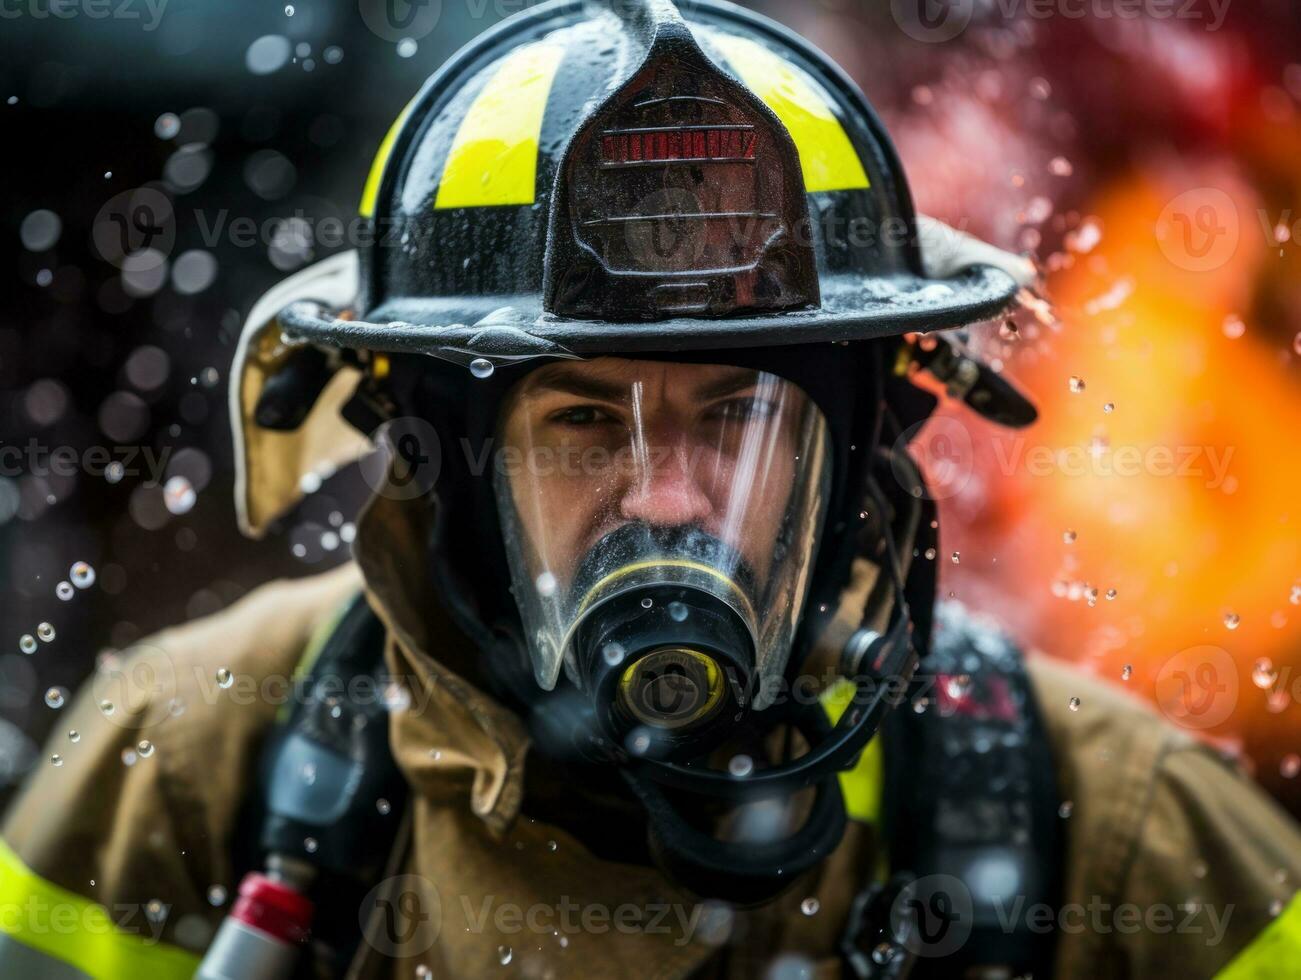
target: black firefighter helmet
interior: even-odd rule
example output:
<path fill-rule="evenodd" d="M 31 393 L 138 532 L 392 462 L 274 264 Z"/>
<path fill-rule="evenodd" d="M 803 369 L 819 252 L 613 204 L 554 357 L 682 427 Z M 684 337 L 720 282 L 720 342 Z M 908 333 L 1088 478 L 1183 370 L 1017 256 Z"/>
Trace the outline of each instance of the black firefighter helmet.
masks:
<path fill-rule="evenodd" d="M 511 389 L 539 366 L 600 357 L 743 367 L 796 385 L 826 422 L 813 449 L 826 459 L 797 571 L 791 627 L 756 654 L 758 628 L 733 613 L 753 590 L 729 544 L 705 534 L 624 528 L 606 538 L 641 557 L 603 576 L 578 568 L 575 578 L 637 587 L 643 609 L 690 605 L 699 636 L 661 616 L 636 658 L 607 637 L 635 635 L 641 612 L 624 591 L 602 607 L 588 591 L 560 648 L 539 652 L 507 553 L 511 529 L 490 483 L 459 453 L 444 453 L 432 560 L 441 601 L 482 650 L 495 688 L 554 730 L 570 694 L 605 691 L 645 721 L 648 700 L 695 691 L 726 728 L 740 718 L 758 732 L 784 722 L 801 729 L 811 749 L 799 758 L 722 771 L 707 762 L 720 740 L 686 738 L 675 720 L 660 743 L 621 739 L 616 710 L 589 704 L 578 726 L 622 772 L 650 815 L 653 843 L 666 867 L 699 891 L 752 900 L 776 890 L 834 848 L 845 823 L 836 777 L 870 741 L 889 705 L 882 677 L 908 678 L 927 642 L 934 564 L 909 559 L 935 537 L 930 508 L 903 449 L 904 434 L 929 414 L 935 400 L 908 382 L 910 366 L 924 366 L 984 415 L 1018 426 L 1034 419 L 1029 403 L 954 340 L 914 345 L 903 336 L 965 326 L 1002 313 L 1033 275 L 1027 263 L 916 215 L 894 147 L 862 93 L 826 56 L 770 20 L 718 0 L 614 0 L 602 3 L 561 0 L 512 17 L 465 47 L 434 75 L 398 117 L 379 150 L 360 204 L 368 233 L 356 259 L 331 259 L 334 280 L 314 293 L 311 269 L 276 295 L 274 362 L 256 399 L 255 421 L 265 430 L 296 430 L 339 366 L 360 370 L 360 382 L 345 415 L 364 432 L 403 413 L 428 420 L 446 444 L 492 440 Z M 817 707 L 779 706 L 767 683 L 804 668 L 840 610 L 851 576 L 862 559 L 880 571 L 860 598 L 863 627 L 841 643 L 837 669 L 858 685 L 852 707 L 832 725 Z M 691 816 L 694 800 L 741 802 L 790 797 L 813 787 L 815 797 L 799 832 L 758 844 L 716 842 Z M 566 649 L 587 632 L 615 661 Z M 662 668 L 636 690 L 635 659 Z M 595 606 L 614 611 L 605 632 L 590 626 Z M 727 695 L 717 681 L 723 670 L 742 677 Z M 649 566 L 671 570 L 647 584 L 637 577 Z"/>

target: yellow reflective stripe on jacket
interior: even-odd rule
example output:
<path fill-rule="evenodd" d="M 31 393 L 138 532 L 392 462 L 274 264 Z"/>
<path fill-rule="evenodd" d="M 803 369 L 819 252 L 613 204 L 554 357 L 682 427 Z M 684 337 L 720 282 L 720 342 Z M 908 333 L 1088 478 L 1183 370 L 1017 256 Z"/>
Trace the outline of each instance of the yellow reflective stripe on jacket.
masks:
<path fill-rule="evenodd" d="M 538 41 L 522 46 L 505 57 L 491 79 L 474 100 L 461 123 L 447 157 L 434 206 L 438 209 L 500 205 L 533 204 L 543 116 L 554 79 L 565 52 L 563 45 Z"/>
<path fill-rule="evenodd" d="M 1243 950 L 1222 970 L 1216 974 L 1214 980 L 1292 980 L 1301 974 L 1301 893 L 1296 893 L 1282 912 Z"/>
<path fill-rule="evenodd" d="M 415 102 L 414 97 L 404 108 L 391 125 L 378 149 L 367 178 L 359 208 L 359 212 L 362 217 L 370 218 L 374 214 L 381 182 L 389 159 L 392 153 L 397 136 L 406 120 Z"/>
<path fill-rule="evenodd" d="M 734 35 L 718 35 L 714 39 L 745 84 L 777 115 L 791 136 L 798 150 L 807 193 L 869 188 L 870 182 L 862 163 L 828 97 L 807 75 L 758 42 Z"/>
<path fill-rule="evenodd" d="M 0 933 L 50 958 L 65 962 L 94 980 L 122 980 L 126 978 L 148 978 L 152 980 L 190 980 L 199 966 L 200 958 L 188 952 L 121 929 L 113 923 L 105 907 L 38 877 L 0 838 Z M 0 960 L 0 976 L 9 976 Z"/>
<path fill-rule="evenodd" d="M 840 773 L 839 779 L 847 815 L 852 819 L 862 822 L 876 824 L 880 819 L 884 771 L 881 739 L 878 735 L 869 742 L 852 769 Z M 821 698 L 822 705 L 833 724 L 837 722 L 852 702 L 856 687 L 850 680 L 842 679 L 825 691 Z"/>
<path fill-rule="evenodd" d="M 310 635 L 301 657 L 295 667 L 291 680 L 292 685 L 296 691 L 298 683 L 310 673 L 330 639 L 357 598 L 355 593 L 339 604 L 333 612 L 318 623 Z M 277 723 L 283 723 L 288 720 L 295 705 L 294 699 L 288 699 L 277 711 Z"/>

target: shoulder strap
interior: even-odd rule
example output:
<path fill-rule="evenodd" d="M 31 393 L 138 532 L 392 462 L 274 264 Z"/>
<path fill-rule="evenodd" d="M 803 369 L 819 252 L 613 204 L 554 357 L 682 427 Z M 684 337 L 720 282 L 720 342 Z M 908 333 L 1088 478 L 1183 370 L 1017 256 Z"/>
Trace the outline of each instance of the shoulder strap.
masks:
<path fill-rule="evenodd" d="M 1019 649 L 1003 634 L 951 602 L 938 605 L 931 648 L 906 705 L 892 714 L 883 733 L 885 760 L 884 826 L 894 887 L 876 896 L 881 933 L 896 947 L 892 955 L 871 958 L 909 960 L 912 980 L 970 975 L 1052 975 L 1055 930 L 1031 930 L 1029 915 L 1037 906 L 1056 910 L 1060 901 L 1063 832 L 1053 763 L 1047 735 Z"/>
<path fill-rule="evenodd" d="M 357 913 L 359 901 L 378 880 L 398 835 L 407 797 L 407 784 L 393 757 L 389 740 L 388 712 L 391 701 L 383 656 L 385 630 L 362 595 L 357 595 L 309 645 L 292 686 L 294 702 L 279 718 L 263 751 L 260 779 L 246 806 L 236 847 L 243 851 L 243 870 L 260 870 L 269 854 L 281 855 L 314 867 L 317 876 L 309 895 L 316 905 L 314 959 L 330 961 L 329 975 L 341 975 L 360 937 Z"/>

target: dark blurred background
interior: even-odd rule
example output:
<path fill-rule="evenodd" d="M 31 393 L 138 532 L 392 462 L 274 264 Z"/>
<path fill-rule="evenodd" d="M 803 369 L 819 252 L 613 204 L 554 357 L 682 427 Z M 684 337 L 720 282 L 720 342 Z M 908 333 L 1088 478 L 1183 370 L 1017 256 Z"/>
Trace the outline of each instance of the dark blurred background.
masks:
<path fill-rule="evenodd" d="M 1222 722 L 1205 730 L 1294 812 L 1301 816 L 1301 451 L 1301 187 L 1301 8 L 1289 0 L 972 0 L 932 6 L 933 19 L 917 20 L 916 0 L 755 3 L 808 36 L 857 78 L 896 136 L 920 209 L 1038 260 L 1048 301 L 975 333 L 980 348 L 1039 398 L 1044 421 L 1027 436 L 1001 435 L 953 413 L 922 448 L 944 495 L 946 589 L 1005 620 L 1022 640 L 1159 700 L 1172 658 L 1203 644 L 1226 651 L 1239 674 L 1239 695 Z M 8 450 L 0 475 L 0 791 L 37 760 L 30 749 L 59 724 L 56 687 L 74 688 L 101 655 L 175 622 L 216 611 L 270 577 L 308 575 L 343 560 L 362 482 L 341 473 L 259 544 L 236 533 L 226 384 L 242 318 L 264 289 L 327 252 L 310 234 L 323 217 L 351 218 L 374 151 L 389 124 L 427 75 L 467 39 L 524 5 L 518 0 L 433 0 L 409 36 L 387 25 L 382 0 L 67 0 L 2 0 L 0 95 L 6 186 L 0 210 L 0 448 Z M 148 252 L 124 258 L 111 247 L 125 194 L 145 186 L 164 196 L 172 215 Z M 1199 464 L 1127 475 L 1106 464 L 1120 447 L 1166 447 Z M 1033 471 L 1025 452 L 1082 453 L 1090 466 Z M 257 244 L 237 245 L 227 229 L 239 217 L 256 223 Z M 50 466 L 53 447 L 66 447 L 86 465 Z"/>

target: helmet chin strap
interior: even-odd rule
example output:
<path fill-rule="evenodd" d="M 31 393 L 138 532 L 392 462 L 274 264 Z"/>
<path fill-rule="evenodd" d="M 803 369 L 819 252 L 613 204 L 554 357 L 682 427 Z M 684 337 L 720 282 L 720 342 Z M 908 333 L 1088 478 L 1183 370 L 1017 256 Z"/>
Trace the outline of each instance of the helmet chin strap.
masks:
<path fill-rule="evenodd" d="M 851 637 L 843 659 L 855 689 L 850 706 L 833 726 L 819 703 L 772 708 L 774 724 L 786 723 L 797 729 L 811 747 L 799 758 L 741 775 L 708 767 L 703 761 L 682 764 L 640 757 L 625 763 L 621 773 L 647 812 L 651 851 L 667 874 L 697 894 L 741 904 L 757 904 L 771 899 L 833 852 L 845 832 L 846 820 L 838 779 L 877 733 L 889 711 L 904 697 L 919 657 L 912 644 L 913 627 L 908 592 L 915 591 L 914 601 L 929 603 L 933 597 L 933 578 L 910 591 L 907 565 L 902 557 L 911 548 L 928 505 L 904 491 L 891 500 L 873 478 L 867 495 L 881 515 L 895 515 L 883 537 L 882 573 L 864 611 L 864 623 L 879 623 L 888 603 L 888 625 L 883 636 L 865 627 Z M 757 840 L 720 840 L 691 819 L 714 803 L 742 805 L 742 815 L 771 805 L 775 812 L 751 821 L 772 828 L 789 825 L 797 793 L 812 789 L 812 802 L 800 827 L 785 837 L 774 830 Z M 914 466 L 899 453 L 883 450 L 880 457 L 887 466 Z"/>

